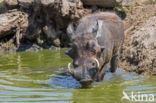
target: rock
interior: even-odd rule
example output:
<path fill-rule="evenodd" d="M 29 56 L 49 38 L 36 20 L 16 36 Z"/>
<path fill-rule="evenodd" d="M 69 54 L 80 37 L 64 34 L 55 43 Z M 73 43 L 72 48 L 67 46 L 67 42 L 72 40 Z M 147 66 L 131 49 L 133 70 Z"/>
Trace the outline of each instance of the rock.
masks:
<path fill-rule="evenodd" d="M 18 1 L 16 0 L 5 0 L 5 5 L 6 3 L 7 7 L 11 8 L 19 6 L 18 5 Z"/>
<path fill-rule="evenodd" d="M 8 12 L 10 13 L 0 14 L 0 38 L 2 38 L 9 35 L 13 34 L 16 35 L 16 42 L 20 43 L 19 42 L 20 38 L 22 38 L 22 36 L 25 32 L 28 26 L 28 15 L 23 12 L 18 11 L 14 10 L 12 11 Z"/>
<path fill-rule="evenodd" d="M 53 27 L 50 25 L 46 26 L 44 26 L 43 29 L 44 34 L 45 33 L 47 38 L 52 39 L 56 38 L 58 34 L 57 33 L 54 28 L 55 27 Z"/>
<path fill-rule="evenodd" d="M 137 4 L 141 4 L 149 0 L 81 0 L 84 4 L 85 5 L 95 6 L 96 5 L 97 6 L 104 7 L 108 7 L 123 6 L 131 6 Z"/>
<path fill-rule="evenodd" d="M 37 0 L 39 1 L 35 1 L 46 7 L 47 6 L 54 5 L 56 1 L 57 0 Z"/>
<path fill-rule="evenodd" d="M 113 7 L 121 5 L 121 0 L 82 0 L 82 2 L 86 5 L 94 6 L 97 5 L 95 6 L 106 7 Z"/>
<path fill-rule="evenodd" d="M 56 47 L 60 47 L 61 43 L 59 39 L 58 38 L 53 41 L 53 42 Z"/>
<path fill-rule="evenodd" d="M 19 4 L 19 6 L 21 6 L 23 8 L 28 8 L 33 5 L 33 4 L 35 0 L 18 0 Z"/>

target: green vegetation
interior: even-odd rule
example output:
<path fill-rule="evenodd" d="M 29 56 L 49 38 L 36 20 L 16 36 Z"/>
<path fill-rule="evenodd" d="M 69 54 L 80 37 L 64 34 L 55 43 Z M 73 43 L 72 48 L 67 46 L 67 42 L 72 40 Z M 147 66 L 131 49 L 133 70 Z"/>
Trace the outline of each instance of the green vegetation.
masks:
<path fill-rule="evenodd" d="M 122 12 L 126 12 L 126 13 L 132 10 L 134 6 L 126 6 L 128 7 L 116 6 L 118 7 L 114 7 L 113 10 Z"/>

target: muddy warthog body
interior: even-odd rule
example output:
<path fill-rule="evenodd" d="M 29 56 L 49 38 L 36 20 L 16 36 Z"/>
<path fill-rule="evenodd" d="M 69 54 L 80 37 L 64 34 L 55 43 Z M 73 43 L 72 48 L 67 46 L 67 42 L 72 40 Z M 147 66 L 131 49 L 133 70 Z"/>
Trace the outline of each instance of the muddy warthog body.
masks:
<path fill-rule="evenodd" d="M 67 52 L 67 56 L 68 55 L 73 59 L 73 63 L 74 69 L 71 69 L 69 64 L 68 68 L 70 72 L 73 76 L 74 77 L 82 83 L 87 84 L 85 83 L 89 84 L 93 81 L 101 81 L 103 78 L 105 73 L 108 69 L 108 65 L 111 64 L 111 72 L 115 72 L 115 71 L 117 67 L 117 56 L 118 54 L 124 38 L 124 35 L 123 24 L 121 20 L 116 14 L 108 12 L 104 12 L 102 13 L 98 13 L 92 14 L 81 19 L 75 31 L 74 28 L 72 24 L 69 25 L 67 29 L 68 34 L 72 42 L 72 49 Z"/>

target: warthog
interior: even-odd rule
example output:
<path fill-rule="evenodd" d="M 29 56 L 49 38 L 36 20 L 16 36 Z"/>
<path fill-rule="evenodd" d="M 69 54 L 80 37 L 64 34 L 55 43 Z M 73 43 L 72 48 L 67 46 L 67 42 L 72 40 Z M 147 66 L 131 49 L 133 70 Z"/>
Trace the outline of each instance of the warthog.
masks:
<path fill-rule="evenodd" d="M 108 12 L 102 12 L 98 13 L 92 14 L 82 18 L 77 26 L 76 30 L 74 30 L 74 27 L 72 23 L 70 24 L 69 25 L 67 29 L 67 33 L 72 42 L 72 49 L 65 53 L 73 59 L 73 65 L 74 69 L 71 68 L 70 63 L 68 65 L 68 70 L 72 75 L 72 76 L 83 84 L 90 84 L 94 81 L 99 81 L 103 80 L 105 74 L 108 69 L 109 63 L 111 72 L 115 72 L 117 67 L 117 63 L 119 51 L 124 39 L 124 34 L 123 23 L 121 19 L 114 13 Z"/>

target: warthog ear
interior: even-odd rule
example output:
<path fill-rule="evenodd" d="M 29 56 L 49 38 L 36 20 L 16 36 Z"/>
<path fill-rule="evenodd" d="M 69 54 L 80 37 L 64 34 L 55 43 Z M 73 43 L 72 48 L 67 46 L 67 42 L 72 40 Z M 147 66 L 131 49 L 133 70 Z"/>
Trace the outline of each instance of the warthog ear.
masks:
<path fill-rule="evenodd" d="M 94 34 L 94 37 L 99 38 L 97 37 L 101 37 L 102 32 L 102 29 L 103 21 L 101 20 L 97 20 L 95 27 L 92 29 L 92 33 Z"/>
<path fill-rule="evenodd" d="M 70 39 L 71 41 L 72 39 L 73 34 L 74 36 L 74 28 L 73 23 L 70 23 L 67 28 L 66 32 L 68 36 Z"/>

